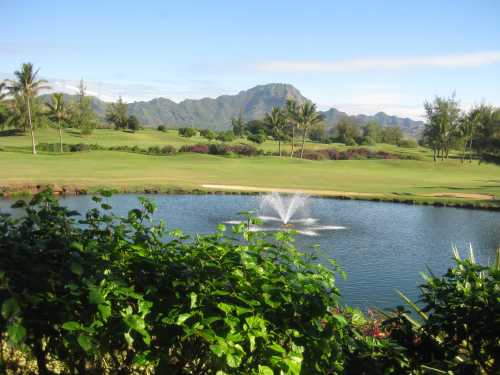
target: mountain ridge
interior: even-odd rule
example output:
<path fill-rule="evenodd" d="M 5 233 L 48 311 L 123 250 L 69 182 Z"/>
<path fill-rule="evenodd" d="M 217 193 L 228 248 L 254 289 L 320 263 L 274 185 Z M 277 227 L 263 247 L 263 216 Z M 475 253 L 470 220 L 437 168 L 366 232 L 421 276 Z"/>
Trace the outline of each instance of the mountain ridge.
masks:
<path fill-rule="evenodd" d="M 261 118 L 275 106 L 283 106 L 290 97 L 300 104 L 310 100 L 301 94 L 299 90 L 291 84 L 283 83 L 271 83 L 256 86 L 246 90 L 242 90 L 234 95 L 221 95 L 215 98 L 187 99 L 177 103 L 166 97 L 160 97 L 145 101 L 137 101 L 128 103 L 129 115 L 135 115 L 144 126 L 153 127 L 160 125 L 166 125 L 170 127 L 177 127 L 182 126 L 223 130 L 231 127 L 231 118 L 238 116 L 240 112 L 247 121 Z M 351 117 L 361 124 L 365 124 L 371 121 L 376 121 L 383 126 L 399 126 L 407 135 L 418 136 L 423 128 L 423 122 L 401 117 L 389 115 L 383 112 L 379 112 L 374 115 L 350 115 L 333 107 L 325 111 L 319 111 L 324 115 L 326 127 L 334 127 L 342 117 Z M 91 97 L 93 109 L 99 117 L 104 118 L 106 106 L 110 103 L 101 100 L 96 97 Z M 65 97 L 74 97 L 72 94 Z"/>

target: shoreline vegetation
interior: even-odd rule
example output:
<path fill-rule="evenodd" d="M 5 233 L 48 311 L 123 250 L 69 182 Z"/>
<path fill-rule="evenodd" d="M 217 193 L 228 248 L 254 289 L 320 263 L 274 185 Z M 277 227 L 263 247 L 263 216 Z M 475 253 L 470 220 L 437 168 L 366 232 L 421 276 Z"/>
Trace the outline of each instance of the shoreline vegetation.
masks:
<path fill-rule="evenodd" d="M 265 233 L 249 231 L 248 225 L 259 222 L 249 215 L 248 222 L 230 226 L 218 225 L 213 233 L 190 236 L 179 230 L 170 230 L 163 221 L 153 221 L 156 206 L 153 200 L 140 198 L 140 208 L 131 209 L 125 216 L 114 215 L 110 200 L 111 192 L 102 191 L 93 200 L 98 206 L 85 212 L 73 211 L 62 205 L 48 191 L 37 194 L 30 201 L 18 200 L 14 206 L 26 213 L 19 218 L 0 214 L 0 306 L 0 373 L 73 374 L 245 374 L 264 375 L 279 374 L 431 374 L 482 375 L 497 374 L 499 369 L 497 288 L 500 280 L 500 248 L 491 264 L 483 265 L 476 262 L 472 247 L 468 259 L 461 258 L 458 248 L 453 248 L 453 264 L 444 275 L 438 276 L 429 271 L 422 273 L 423 282 L 419 287 L 419 306 L 399 291 L 403 305 L 387 310 L 361 310 L 343 303 L 336 280 L 347 275 L 333 258 L 328 265 L 320 263 L 316 253 L 307 253 L 296 247 L 293 233 L 278 232 L 270 239 Z"/>
<path fill-rule="evenodd" d="M 53 195 L 65 197 L 69 196 L 92 195 L 103 189 L 112 191 L 118 194 L 140 194 L 155 195 L 159 194 L 172 195 L 257 195 L 267 192 L 278 192 L 287 194 L 298 193 L 303 193 L 313 197 L 331 199 L 368 201 L 386 203 L 396 203 L 401 204 L 486 210 L 491 211 L 500 211 L 500 203 L 491 195 L 468 193 L 461 194 L 444 192 L 438 195 L 419 196 L 408 194 L 385 194 L 333 191 L 324 190 L 318 191 L 307 189 L 274 188 L 250 186 L 226 185 L 218 185 L 206 184 L 191 189 L 183 187 L 169 186 L 125 187 L 120 187 L 105 185 L 98 185 L 86 187 L 79 187 L 72 185 L 38 184 L 22 184 L 20 185 L 0 186 L 0 199 L 23 197 L 29 197 L 47 190 L 51 191 Z"/>

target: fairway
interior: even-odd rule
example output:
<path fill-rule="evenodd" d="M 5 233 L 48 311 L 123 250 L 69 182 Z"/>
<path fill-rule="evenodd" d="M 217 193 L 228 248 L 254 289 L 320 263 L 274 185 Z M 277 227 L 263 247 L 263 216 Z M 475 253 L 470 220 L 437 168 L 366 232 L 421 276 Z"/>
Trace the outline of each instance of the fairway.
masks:
<path fill-rule="evenodd" d="M 445 193 L 457 194 L 485 194 L 491 196 L 488 205 L 497 205 L 500 194 L 500 167 L 488 164 L 462 164 L 458 161 L 439 162 L 403 160 L 313 161 L 274 157 L 234 158 L 196 154 L 180 154 L 173 156 L 155 156 L 113 151 L 96 151 L 75 153 L 31 155 L 27 153 L 0 152 L 0 186 L 22 190 L 23 186 L 42 184 L 54 184 L 60 186 L 84 188 L 91 191 L 103 187 L 111 187 L 126 192 L 154 189 L 161 191 L 177 188 L 186 190 L 203 189 L 203 185 L 234 185 L 292 189 L 327 195 L 329 190 L 339 195 L 355 192 L 388 198 L 392 197 L 417 198 L 427 196 L 431 200 L 448 198 Z"/>

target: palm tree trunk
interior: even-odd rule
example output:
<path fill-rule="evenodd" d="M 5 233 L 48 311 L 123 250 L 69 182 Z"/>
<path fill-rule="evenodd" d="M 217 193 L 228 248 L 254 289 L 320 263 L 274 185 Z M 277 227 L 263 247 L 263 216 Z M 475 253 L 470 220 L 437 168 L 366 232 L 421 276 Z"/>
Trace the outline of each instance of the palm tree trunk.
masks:
<path fill-rule="evenodd" d="M 473 162 L 472 161 L 472 152 L 473 154 L 472 145 L 472 137 L 470 138 L 469 147 L 469 163 Z"/>
<path fill-rule="evenodd" d="M 29 96 L 26 96 L 27 101 L 28 115 L 29 122 L 31 134 L 32 144 L 32 154 L 37 154 L 36 148 L 35 141 L 34 131 L 32 122 L 31 111 L 30 105 Z"/>
<path fill-rule="evenodd" d="M 59 122 L 59 134 L 60 148 L 60 152 L 63 153 L 63 149 L 62 134 L 62 129 L 60 121 Z"/>
<path fill-rule="evenodd" d="M 302 160 L 303 156 L 304 148 L 305 140 L 306 132 L 305 129 L 302 136 L 301 151 L 300 157 Z"/>
<path fill-rule="evenodd" d="M 295 126 L 292 126 L 292 138 L 291 151 L 290 158 L 293 158 L 294 154 L 294 150 L 295 136 Z"/>
<path fill-rule="evenodd" d="M 282 156 L 281 147 L 281 140 L 279 137 L 278 142 L 279 154 L 280 158 Z"/>

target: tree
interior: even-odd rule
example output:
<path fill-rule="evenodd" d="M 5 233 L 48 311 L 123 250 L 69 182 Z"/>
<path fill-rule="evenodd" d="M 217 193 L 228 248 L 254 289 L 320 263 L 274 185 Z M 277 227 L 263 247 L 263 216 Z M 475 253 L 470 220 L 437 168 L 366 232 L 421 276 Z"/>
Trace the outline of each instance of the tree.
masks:
<path fill-rule="evenodd" d="M 201 136 L 209 140 L 212 140 L 216 138 L 216 135 L 212 130 L 208 129 L 204 129 L 200 130 L 200 136 Z"/>
<path fill-rule="evenodd" d="M 76 128 L 81 129 L 82 134 L 86 135 L 91 134 L 96 124 L 96 118 L 95 114 L 92 109 L 91 99 L 86 95 L 86 88 L 83 79 L 81 79 L 79 85 L 79 91 L 77 95 L 76 102 L 71 105 L 70 112 L 70 122 L 72 126 Z"/>
<path fill-rule="evenodd" d="M 294 158 L 295 135 L 295 131 L 297 126 L 298 118 L 298 107 L 296 101 L 291 99 L 287 99 L 286 104 L 285 111 L 287 123 L 292 135 L 291 140 L 291 149 L 290 158 Z"/>
<path fill-rule="evenodd" d="M 242 112 L 241 110 L 238 117 L 233 117 L 231 121 L 233 129 L 233 132 L 235 136 L 240 137 L 244 136 L 245 132 L 245 122 L 243 118 Z"/>
<path fill-rule="evenodd" d="M 475 137 L 475 143 L 471 146 L 479 156 L 481 161 L 494 161 L 498 163 L 500 160 L 500 108 L 495 108 L 491 106 L 481 105 L 478 109 L 479 115 L 478 113 L 479 121 Z"/>
<path fill-rule="evenodd" d="M 64 97 L 62 93 L 54 93 L 51 97 L 51 102 L 47 104 L 49 110 L 48 114 L 49 118 L 58 125 L 59 136 L 60 150 L 61 154 L 63 152 L 62 131 L 62 122 L 67 119 L 67 111 L 66 106 L 64 101 Z"/>
<path fill-rule="evenodd" d="M 377 122 L 373 121 L 368 123 L 363 127 L 363 137 L 368 137 L 372 139 L 375 143 L 378 143 L 382 141 L 382 128 L 380 124 Z"/>
<path fill-rule="evenodd" d="M 106 113 L 106 121 L 114 125 L 116 129 L 127 129 L 128 125 L 128 105 L 124 102 L 123 102 L 121 95 L 116 103 L 111 103 L 108 107 Z"/>
<path fill-rule="evenodd" d="M 342 117 L 334 130 L 336 134 L 335 138 L 339 141 L 343 143 L 347 143 L 347 140 L 354 139 L 352 140 L 359 138 L 360 134 L 360 128 L 355 119 L 350 117 Z"/>
<path fill-rule="evenodd" d="M 321 114 L 318 113 L 316 109 L 316 105 L 310 102 L 306 102 L 299 107 L 298 116 L 298 127 L 301 129 L 302 133 L 301 151 L 300 158 L 303 158 L 304 147 L 305 143 L 305 138 L 307 137 L 307 133 L 310 128 L 322 122 L 324 118 Z"/>
<path fill-rule="evenodd" d="M 247 139 L 254 143 L 258 144 L 262 144 L 266 139 L 266 135 L 263 133 L 253 133 L 249 135 L 248 135 Z"/>
<path fill-rule="evenodd" d="M 316 142 L 324 142 L 326 139 L 326 131 L 325 124 L 322 122 L 312 127 L 309 131 L 309 139 Z"/>
<path fill-rule="evenodd" d="M 460 110 L 458 101 L 455 98 L 455 93 L 449 98 L 436 97 L 433 102 L 425 102 L 424 107 L 426 112 L 427 122 L 424 131 L 424 139 L 433 150 L 433 156 L 434 160 L 441 155 L 441 159 L 448 158 L 449 150 L 453 137 L 457 135 L 460 122 Z"/>
<path fill-rule="evenodd" d="M 128 117 L 127 124 L 128 129 L 132 131 L 133 132 L 137 131 L 140 129 L 140 125 L 139 121 L 136 116 L 132 115 Z"/>
<path fill-rule="evenodd" d="M 195 129 L 191 128 L 179 128 L 178 130 L 178 134 L 183 137 L 190 138 L 196 135 L 197 133 Z"/>
<path fill-rule="evenodd" d="M 0 102 L 6 97 L 8 93 L 7 90 L 7 82 L 3 81 L 1 82 L 0 83 Z"/>
<path fill-rule="evenodd" d="M 270 113 L 266 113 L 264 120 L 264 124 L 269 128 L 274 139 L 278 141 L 278 146 L 279 156 L 282 156 L 281 143 L 285 134 L 286 119 L 284 111 L 281 108 L 274 106 Z"/>
<path fill-rule="evenodd" d="M 382 142 L 389 144 L 398 145 L 400 145 L 399 144 L 403 138 L 403 134 L 401 130 L 398 126 L 389 126 L 382 129 Z"/>
<path fill-rule="evenodd" d="M 32 146 L 32 154 L 37 154 L 34 127 L 32 115 L 32 107 L 31 109 L 32 102 L 36 97 L 40 90 L 50 88 L 46 84 L 47 81 L 42 79 L 38 80 L 37 78 L 39 70 L 35 71 L 31 63 L 23 63 L 20 71 L 15 71 L 14 74 L 17 80 L 9 80 L 8 91 L 13 95 L 19 95 L 25 102 L 25 106 L 28 116 L 28 122 L 31 134 Z"/>

